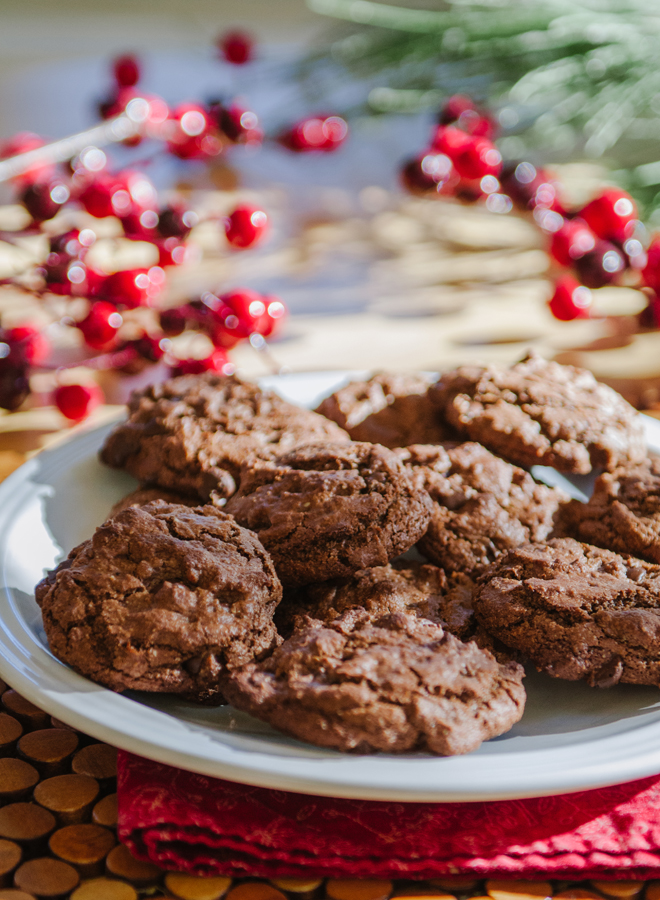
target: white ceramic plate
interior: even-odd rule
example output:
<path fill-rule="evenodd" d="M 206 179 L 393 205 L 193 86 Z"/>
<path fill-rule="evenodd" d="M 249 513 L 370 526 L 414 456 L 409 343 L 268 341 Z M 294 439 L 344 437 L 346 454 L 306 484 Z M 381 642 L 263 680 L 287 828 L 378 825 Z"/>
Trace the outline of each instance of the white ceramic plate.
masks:
<path fill-rule="evenodd" d="M 212 776 L 293 791 L 347 797 L 418 801 L 502 799 L 561 793 L 627 781 L 660 772 L 660 693 L 656 688 L 621 685 L 608 690 L 592 689 L 581 683 L 568 683 L 530 672 L 526 681 L 528 701 L 524 718 L 510 732 L 464 757 L 440 758 L 419 754 L 356 756 L 323 750 L 285 737 L 252 718 L 227 707 L 209 709 L 192 706 L 170 697 L 144 694 L 117 695 L 82 678 L 53 657 L 46 642 L 32 588 L 44 572 L 103 521 L 111 505 L 135 486 L 133 479 L 99 465 L 96 454 L 108 427 L 85 433 L 30 460 L 0 485 L 0 675 L 21 693 L 57 717 L 99 739 L 153 759 Z M 326 374 L 284 376 L 265 380 L 287 398 L 307 405 L 334 388 L 345 376 Z M 649 444 L 660 451 L 660 423 L 646 419 Z"/>

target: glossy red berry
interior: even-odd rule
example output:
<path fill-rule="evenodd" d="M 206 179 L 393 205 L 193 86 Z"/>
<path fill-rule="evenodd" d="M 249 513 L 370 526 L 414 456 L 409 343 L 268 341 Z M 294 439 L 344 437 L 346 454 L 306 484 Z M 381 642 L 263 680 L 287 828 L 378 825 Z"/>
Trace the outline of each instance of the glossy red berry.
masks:
<path fill-rule="evenodd" d="M 34 326 L 24 325 L 5 330 L 0 333 L 0 340 L 11 348 L 8 357 L 17 363 L 26 363 L 30 365 L 39 366 L 45 362 L 51 351 L 50 341 Z"/>
<path fill-rule="evenodd" d="M 185 331 L 187 324 L 187 306 L 182 306 L 164 310 L 159 315 L 160 326 L 165 335 L 172 337 L 179 335 Z"/>
<path fill-rule="evenodd" d="M 70 197 L 70 190 L 62 181 L 56 180 L 39 181 L 39 180 L 27 186 L 20 195 L 20 201 L 35 221 L 39 222 L 51 219 L 57 214 Z"/>
<path fill-rule="evenodd" d="M 499 151 L 492 142 L 485 138 L 475 138 L 468 136 L 469 143 L 451 158 L 459 175 L 464 178 L 475 180 L 490 176 L 498 177 L 502 167 L 502 158 Z"/>
<path fill-rule="evenodd" d="M 172 375 L 195 375 L 210 371 L 216 372 L 227 375 L 233 374 L 235 367 L 229 360 L 225 351 L 221 349 L 215 349 L 208 357 L 201 359 L 181 359 L 173 369 Z"/>
<path fill-rule="evenodd" d="M 660 236 L 655 236 L 652 240 L 647 251 L 647 262 L 642 272 L 642 279 L 645 285 L 652 288 L 656 293 L 660 294 Z"/>
<path fill-rule="evenodd" d="M 282 133 L 278 139 L 282 145 L 295 152 L 312 152 L 316 151 L 331 152 L 337 149 L 344 142 L 348 135 L 348 126 L 343 118 L 336 116 L 327 117 L 311 117 L 304 119 L 288 130 Z"/>
<path fill-rule="evenodd" d="M 266 311 L 265 315 L 260 322 L 259 333 L 265 338 L 270 337 L 277 333 L 280 329 L 287 315 L 287 310 L 285 305 L 279 298 L 272 296 L 267 296 L 262 298 L 266 306 Z"/>
<path fill-rule="evenodd" d="M 585 318 L 589 316 L 593 300 L 591 291 L 571 276 L 564 276 L 556 282 L 553 295 L 549 302 L 549 308 L 555 318 L 562 321 L 569 321 L 579 318 Z"/>
<path fill-rule="evenodd" d="M 220 303 L 216 312 L 222 324 L 231 334 L 239 338 L 246 338 L 255 333 L 261 333 L 261 326 L 266 324 L 266 305 L 262 296 L 255 291 L 248 289 L 238 289 L 221 295 L 219 299 Z"/>
<path fill-rule="evenodd" d="M 131 309 L 143 306 L 152 306 L 164 288 L 166 279 L 165 273 L 161 267 L 156 266 L 149 269 L 139 268 L 118 271 L 106 277 L 100 289 L 100 295 L 103 299 L 122 307 Z"/>
<path fill-rule="evenodd" d="M 129 102 L 138 96 L 137 91 L 132 87 L 124 87 L 120 86 L 99 101 L 97 107 L 99 115 L 104 121 L 119 115 L 125 110 Z"/>
<path fill-rule="evenodd" d="M 157 229 L 160 236 L 167 238 L 176 238 L 183 239 L 187 237 L 194 226 L 198 223 L 199 219 L 198 214 L 182 205 L 169 205 L 161 210 L 158 215 Z"/>
<path fill-rule="evenodd" d="M 180 238 L 171 237 L 153 241 L 158 250 L 159 256 L 158 264 L 161 268 L 165 267 L 182 265 L 186 261 L 187 251 L 187 246 Z"/>
<path fill-rule="evenodd" d="M 599 240 L 593 250 L 585 254 L 575 261 L 575 268 L 578 276 L 583 284 L 590 288 L 598 288 L 615 282 L 626 266 L 625 258 L 619 249 L 612 243 Z"/>
<path fill-rule="evenodd" d="M 462 113 L 474 110 L 474 103 L 470 98 L 464 95 L 457 94 L 448 98 L 448 99 L 442 107 L 438 117 L 438 122 L 442 125 L 448 125 L 458 120 Z"/>
<path fill-rule="evenodd" d="M 412 193 L 419 194 L 433 193 L 453 179 L 456 184 L 459 182 L 451 161 L 448 156 L 438 153 L 428 153 L 405 162 L 401 170 L 401 179 L 405 188 Z"/>
<path fill-rule="evenodd" d="M 253 246 L 264 238 L 268 227 L 268 218 L 266 213 L 258 207 L 250 205 L 240 205 L 225 219 L 225 231 L 227 239 L 231 246 L 238 249 L 243 249 Z"/>
<path fill-rule="evenodd" d="M 102 171 L 87 179 L 77 194 L 77 198 L 85 210 L 91 215 L 97 218 L 105 218 L 109 216 L 117 216 L 127 215 L 131 212 L 132 202 L 130 195 L 120 178 L 107 172 Z"/>
<path fill-rule="evenodd" d="M 561 220 L 561 226 L 552 234 L 550 242 L 550 254 L 560 265 L 568 267 L 574 266 L 576 261 L 586 254 L 592 252 L 596 246 L 596 237 L 584 221 L 578 218 Z"/>
<path fill-rule="evenodd" d="M 162 359 L 166 351 L 167 344 L 162 335 L 158 336 L 151 335 L 145 332 L 138 338 L 132 341 L 128 342 L 127 346 L 134 348 L 140 357 L 150 362 L 157 362 Z"/>
<path fill-rule="evenodd" d="M 241 31 L 232 31 L 220 36 L 218 40 L 217 44 L 221 54 L 226 61 L 236 65 L 242 65 L 250 61 L 253 56 L 254 42 L 250 35 Z"/>
<path fill-rule="evenodd" d="M 212 103 L 209 109 L 219 131 L 231 142 L 237 144 L 260 144 L 263 139 L 263 132 L 260 127 L 257 115 L 252 111 L 237 103 L 232 103 L 228 108 L 219 103 Z"/>
<path fill-rule="evenodd" d="M 214 124 L 208 113 L 201 105 L 188 103 L 180 105 L 174 109 L 171 115 L 172 130 L 167 146 L 169 152 L 182 159 L 205 159 L 218 155 L 222 150 L 222 144 L 218 136 L 214 134 Z"/>
<path fill-rule="evenodd" d="M 469 135 L 460 129 L 452 125 L 443 126 L 441 125 L 435 129 L 431 142 L 429 152 L 446 155 L 452 160 L 474 143 L 474 139 Z"/>
<path fill-rule="evenodd" d="M 624 191 L 612 188 L 605 191 L 583 208 L 580 212 L 580 216 L 590 227 L 595 234 L 602 239 L 622 243 L 632 235 L 631 226 L 637 217 L 637 209 L 631 196 Z"/>
<path fill-rule="evenodd" d="M 0 159 L 5 159 L 43 147 L 46 141 L 35 133 L 26 132 L 20 132 L 0 144 Z M 27 185 L 38 179 L 44 181 L 53 177 L 56 168 L 50 163 L 42 163 L 35 166 L 11 180 L 16 184 Z"/>
<path fill-rule="evenodd" d="M 107 348 L 114 341 L 123 322 L 122 316 L 112 304 L 102 301 L 93 303 L 86 317 L 76 324 L 83 336 L 85 343 L 91 348 L 99 350 Z"/>
<path fill-rule="evenodd" d="M 497 137 L 499 130 L 497 123 L 492 117 L 485 113 L 479 112 L 475 110 L 468 110 L 461 114 L 458 120 L 458 124 L 462 128 L 469 134 L 476 137 L 483 137 L 493 141 Z"/>
<path fill-rule="evenodd" d="M 136 57 L 127 53 L 115 59 L 113 63 L 113 73 L 116 83 L 122 87 L 130 87 L 136 85 L 140 77 L 140 68 L 139 63 Z"/>
<path fill-rule="evenodd" d="M 528 162 L 520 162 L 505 165 L 500 176 L 503 191 L 510 197 L 516 207 L 523 210 L 532 210 L 538 207 L 562 211 L 558 201 L 556 183 L 548 173 Z"/>
<path fill-rule="evenodd" d="M 77 384 L 58 386 L 53 395 L 53 401 L 62 414 L 68 419 L 74 422 L 82 421 L 90 415 L 94 409 L 103 403 L 104 397 L 101 388 L 95 384 L 82 385 Z"/>

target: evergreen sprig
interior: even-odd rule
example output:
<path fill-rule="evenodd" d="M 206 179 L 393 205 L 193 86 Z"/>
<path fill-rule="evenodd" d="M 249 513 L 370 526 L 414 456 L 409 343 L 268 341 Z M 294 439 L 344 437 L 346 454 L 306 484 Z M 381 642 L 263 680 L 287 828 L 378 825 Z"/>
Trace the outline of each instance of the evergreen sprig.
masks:
<path fill-rule="evenodd" d="M 365 0 L 306 0 L 311 10 L 344 23 L 340 34 L 334 36 L 327 48 L 305 60 L 305 75 L 319 93 L 329 84 L 356 82 L 346 114 L 373 114 L 413 112 L 438 106 L 444 97 L 461 90 L 497 109 L 504 133 L 502 148 L 506 156 L 534 155 L 557 160 L 584 155 L 605 159 L 614 166 L 614 177 L 641 200 L 647 216 L 660 220 L 660 138 L 660 6 L 640 0 L 447 0 L 434 9 L 418 9 Z"/>

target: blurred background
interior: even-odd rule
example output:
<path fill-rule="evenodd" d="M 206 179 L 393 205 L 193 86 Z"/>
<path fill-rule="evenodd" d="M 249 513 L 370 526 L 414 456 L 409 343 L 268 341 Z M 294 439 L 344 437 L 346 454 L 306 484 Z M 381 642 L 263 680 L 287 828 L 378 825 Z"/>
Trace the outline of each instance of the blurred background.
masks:
<path fill-rule="evenodd" d="M 168 267 L 163 306 L 178 307 L 204 295 L 245 288 L 282 301 L 289 313 L 265 343 L 247 340 L 227 350 L 232 365 L 246 375 L 338 369 L 444 369 L 467 361 L 516 361 L 532 346 L 554 359 L 586 366 L 642 408 L 653 410 L 660 399 L 660 341 L 653 228 L 660 215 L 660 14 L 640 3 L 588 2 L 400 2 L 396 5 L 366 0 L 173 0 L 100 3 L 0 0 L 0 141 L 28 131 L 53 141 L 99 122 L 98 105 L 115 90 L 111 62 L 124 53 L 139 60 L 141 93 L 161 96 L 171 110 L 183 103 L 239 102 L 257 115 L 266 138 L 262 146 L 232 146 L 211 159 L 186 159 L 151 145 L 105 148 L 112 170 L 140 169 L 167 202 L 183 198 L 203 219 L 192 232 L 186 264 Z M 119 222 L 64 210 L 21 238 L 21 196 L 16 184 L 2 187 L 0 267 L 4 329 L 45 319 L 42 298 L 14 288 L 29 266 L 43 266 L 59 230 L 83 226 L 97 230 L 96 264 L 108 272 L 155 264 L 142 241 L 124 239 Z M 50 337 L 74 354 L 75 374 L 91 372 L 113 402 L 138 383 L 168 374 L 162 359 L 145 371 L 85 369 L 80 337 L 72 333 L 95 301 L 78 293 L 73 306 L 51 305 Z M 311 116 L 342 116 L 350 132 L 331 152 L 303 152 L 281 137 Z M 237 253 L 217 225 L 240 203 L 261 207 L 270 218 L 265 240 Z M 617 219 L 625 233 L 592 216 L 587 230 L 595 243 L 574 253 L 572 233 L 588 202 L 612 189 L 609 204 L 628 196 L 635 210 Z M 446 140 L 457 130 L 472 143 L 470 153 L 494 147 L 503 160 L 491 169 L 460 171 Z M 50 403 L 54 375 L 49 370 L 32 372 L 26 408 Z M 221 49 L 222 36 L 237 30 L 250 37 L 250 59 L 242 65 L 229 60 Z M 532 183 L 552 186 L 553 201 L 540 201 L 543 191 L 516 197 Z M 447 111 L 457 95 L 471 105 L 452 116 Z M 556 250 L 556 232 L 568 239 L 568 256 Z M 523 162 L 537 178 L 516 182 Z"/>

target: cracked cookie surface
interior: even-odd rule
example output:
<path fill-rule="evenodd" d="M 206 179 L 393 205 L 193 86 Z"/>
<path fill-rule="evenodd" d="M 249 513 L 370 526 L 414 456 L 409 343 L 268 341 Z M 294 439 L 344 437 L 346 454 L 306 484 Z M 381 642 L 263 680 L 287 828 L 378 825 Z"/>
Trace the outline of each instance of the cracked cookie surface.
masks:
<path fill-rule="evenodd" d="M 474 630 L 474 621 L 471 604 L 473 582 L 465 576 L 459 575 L 449 579 L 443 570 L 434 565 L 406 560 L 400 560 L 391 564 L 359 570 L 350 578 L 309 585 L 286 593 L 276 613 L 276 621 L 280 634 L 287 637 L 302 626 L 306 618 L 310 617 L 328 624 L 351 610 L 361 617 L 366 613 L 372 620 L 388 614 L 403 612 L 441 623 L 451 633 L 462 639 L 471 637 Z"/>
<path fill-rule="evenodd" d="M 446 418 L 459 432 L 513 463 L 524 466 L 547 465 L 566 472 L 586 474 L 596 467 L 611 470 L 622 464 L 640 462 L 647 456 L 641 422 L 638 414 L 622 397 L 610 388 L 597 382 L 590 372 L 570 366 L 566 366 L 532 355 L 509 368 L 493 365 L 487 367 L 465 366 L 443 375 L 430 389 L 430 393 Z"/>
<path fill-rule="evenodd" d="M 605 687 L 621 682 L 660 686 L 660 566 L 578 542 L 570 538 L 560 538 L 541 544 L 529 544 L 510 551 L 499 558 L 482 576 L 473 596 L 474 613 L 487 631 L 508 646 L 520 651 L 540 669 L 555 677 L 571 680 L 586 679 L 590 684 Z"/>
<path fill-rule="evenodd" d="M 613 472 L 601 475 L 596 481 L 593 494 L 587 503 L 572 501 L 565 509 L 562 516 L 563 524 L 568 534 L 575 538 L 613 551 L 631 554 L 655 563 L 660 563 L 660 458 L 654 457 L 637 466 L 620 467 Z"/>
<path fill-rule="evenodd" d="M 272 554 L 280 580 L 288 586 L 324 581 L 334 577 L 347 577 L 359 569 L 385 564 L 412 546 L 425 532 L 431 513 L 431 501 L 426 491 L 415 486 L 413 479 L 393 451 L 379 445 L 356 442 L 344 445 L 310 445 L 281 456 L 271 463 L 258 462 L 242 470 L 240 490 L 229 500 L 226 508 L 241 525 L 257 533 L 264 546 Z"/>
<path fill-rule="evenodd" d="M 435 623 L 401 612 L 371 620 L 366 614 L 361 618 L 347 613 L 328 625 L 312 619 L 263 662 L 246 666 L 229 675 L 225 691 L 230 702 L 288 734 L 320 746 L 361 753 L 418 751 L 444 755 L 468 753 L 485 741 L 510 729 L 522 716 L 525 698 L 522 667 L 514 663 L 499 664 L 492 655 L 472 643 L 464 644 Z"/>
<path fill-rule="evenodd" d="M 221 497 L 228 497 L 236 490 L 236 482 L 241 466 L 248 460 L 270 458 L 311 441 L 349 442 L 349 437 L 336 424 L 321 416 L 283 400 L 277 394 L 235 377 L 206 373 L 202 375 L 176 377 L 133 394 L 128 406 L 128 419 L 120 424 L 108 435 L 100 453 L 101 460 L 110 467 L 124 469 L 141 481 L 206 500 L 213 490 Z"/>
<path fill-rule="evenodd" d="M 562 491 L 536 483 L 527 472 L 495 456 L 477 442 L 440 446 L 414 445 L 398 452 L 402 461 L 412 468 L 421 485 L 426 488 L 435 504 L 428 529 L 418 544 L 421 553 L 448 572 L 478 573 L 506 550 L 528 542 L 545 540 L 551 534 L 558 509 L 570 499 Z"/>
<path fill-rule="evenodd" d="M 351 382 L 323 400 L 315 411 L 335 422 L 348 432 L 353 440 L 382 444 L 389 448 L 406 446 L 415 443 L 437 443 L 449 437 L 451 429 L 440 420 L 437 408 L 430 398 L 429 388 L 435 379 L 420 374 L 379 373 L 369 380 Z"/>
<path fill-rule="evenodd" d="M 211 506 L 193 508 L 156 501 L 139 508 L 128 508 L 110 518 L 37 585 L 36 594 L 51 649 L 58 658 L 85 676 L 118 692 L 127 689 L 180 693 L 208 700 L 218 697 L 218 679 L 225 670 L 238 667 L 272 649 L 278 640 L 272 616 L 281 596 L 281 587 L 270 558 L 254 534 L 240 527 L 231 517 Z"/>

